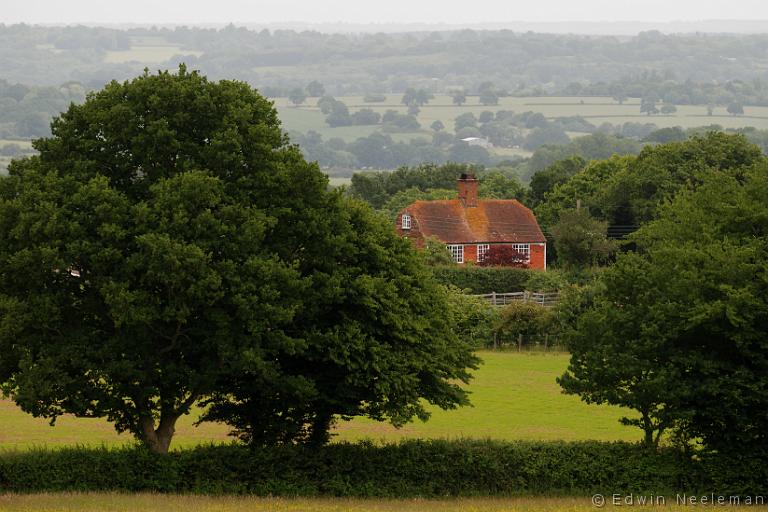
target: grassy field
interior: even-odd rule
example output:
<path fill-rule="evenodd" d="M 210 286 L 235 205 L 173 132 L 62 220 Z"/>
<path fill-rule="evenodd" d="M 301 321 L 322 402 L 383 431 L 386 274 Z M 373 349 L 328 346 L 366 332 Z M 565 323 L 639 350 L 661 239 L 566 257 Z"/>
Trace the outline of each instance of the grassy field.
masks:
<path fill-rule="evenodd" d="M 176 45 L 169 43 L 162 37 L 157 37 L 148 36 L 144 37 L 133 37 L 131 43 L 133 44 L 129 50 L 113 51 L 107 51 L 103 62 L 110 63 L 125 63 L 129 62 L 154 63 L 159 63 L 164 62 L 176 55 L 191 55 L 200 56 L 204 52 L 183 49 Z"/>
<path fill-rule="evenodd" d="M 436 120 L 442 121 L 448 131 L 453 131 L 454 119 L 462 113 L 472 112 L 478 115 L 485 110 L 496 112 L 500 110 L 511 110 L 519 113 L 527 111 L 539 112 L 549 118 L 581 115 L 595 125 L 603 123 L 622 124 L 626 122 L 653 123 L 661 128 L 676 126 L 686 128 L 718 124 L 726 128 L 737 128 L 751 126 L 762 129 L 768 129 L 768 107 L 744 106 L 744 116 L 731 116 L 725 111 L 725 107 L 717 107 L 711 116 L 707 115 L 706 106 L 678 106 L 675 114 L 649 116 L 640 113 L 640 101 L 636 98 L 628 100 L 622 105 L 607 97 L 502 97 L 496 106 L 483 106 L 478 101 L 478 97 L 467 97 L 467 103 L 461 106 L 454 106 L 450 96 L 438 95 L 422 108 L 418 118 L 423 130 L 419 132 L 404 134 L 399 138 L 407 140 L 412 137 L 430 135 L 429 125 Z M 349 141 L 377 130 L 375 126 L 329 128 L 324 121 L 324 117 L 316 107 L 317 98 L 308 98 L 305 104 L 296 108 L 285 97 L 274 100 L 285 128 L 302 131 L 315 130 L 325 138 L 338 137 Z M 366 103 L 361 96 L 339 97 L 353 112 L 361 108 L 369 108 L 382 114 L 390 108 L 405 114 L 407 108 L 400 103 L 401 95 L 389 94 L 384 102 Z M 583 135 L 572 132 L 571 136 Z"/>
<path fill-rule="evenodd" d="M 0 511 L 6 512 L 113 511 L 139 512 L 162 510 L 166 512 L 235 512 L 267 511 L 272 512 L 502 512 L 537 512 L 541 511 L 564 512 L 583 512 L 599 510 L 589 498 L 535 498 L 427 500 L 418 499 L 404 500 L 299 499 L 239 497 L 184 496 L 151 494 L 73 493 L 21 495 L 0 495 Z M 632 509 L 660 509 L 674 511 L 690 510 L 691 506 L 676 505 L 676 497 L 665 497 L 665 504 L 633 505 Z M 749 507 L 733 507 L 728 509 L 768 510 L 765 506 Z M 613 509 L 618 508 L 610 505 L 604 508 Z"/>
<path fill-rule="evenodd" d="M 347 186 L 351 185 L 351 178 L 345 177 L 330 177 L 329 180 L 330 185 L 333 187 Z"/>
<path fill-rule="evenodd" d="M 3 146 L 14 144 L 19 146 L 24 149 L 32 149 L 32 144 L 31 140 L 21 139 L 0 139 L 0 147 L 5 147 Z"/>
<path fill-rule="evenodd" d="M 358 440 L 364 438 L 382 441 L 404 438 L 457 438 L 462 437 L 541 440 L 640 440 L 639 430 L 621 426 L 617 421 L 624 411 L 614 407 L 586 405 L 576 397 L 563 395 L 554 380 L 567 366 L 568 356 L 563 354 L 529 354 L 481 352 L 484 362 L 469 387 L 473 406 L 452 411 L 434 410 L 432 419 L 425 423 L 418 421 L 397 430 L 387 424 L 362 419 L 341 423 L 337 429 L 337 440 Z M 28 449 L 35 446 L 60 446 L 67 445 L 112 446 L 132 442 L 129 435 L 117 435 L 110 424 L 98 419 L 59 418 L 55 427 L 50 427 L 45 419 L 34 418 L 24 413 L 9 401 L 0 401 L 0 449 Z M 194 428 L 194 414 L 180 420 L 173 443 L 174 448 L 188 447 L 207 442 L 223 442 L 229 440 L 226 426 L 208 423 Z"/>

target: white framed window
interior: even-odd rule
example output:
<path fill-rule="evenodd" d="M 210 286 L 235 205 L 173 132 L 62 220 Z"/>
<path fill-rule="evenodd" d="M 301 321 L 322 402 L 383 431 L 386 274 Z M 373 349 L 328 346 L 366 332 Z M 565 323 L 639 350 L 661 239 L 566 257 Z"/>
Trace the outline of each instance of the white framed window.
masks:
<path fill-rule="evenodd" d="M 489 244 L 478 244 L 477 247 L 477 261 L 478 263 L 483 262 L 489 250 L 490 246 Z"/>
<path fill-rule="evenodd" d="M 404 213 L 401 218 L 401 227 L 403 230 L 407 230 L 411 229 L 411 217 L 408 213 Z"/>
<path fill-rule="evenodd" d="M 464 263 L 464 245 L 446 245 L 451 254 L 455 263 Z"/>
<path fill-rule="evenodd" d="M 524 255 L 525 255 L 526 261 L 530 262 L 530 244 L 512 244 L 514 249 L 518 252 Z"/>

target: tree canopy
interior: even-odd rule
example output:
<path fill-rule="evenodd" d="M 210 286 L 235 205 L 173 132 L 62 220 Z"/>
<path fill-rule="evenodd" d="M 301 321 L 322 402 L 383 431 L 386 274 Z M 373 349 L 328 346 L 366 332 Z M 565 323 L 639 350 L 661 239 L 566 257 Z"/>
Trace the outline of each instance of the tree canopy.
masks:
<path fill-rule="evenodd" d="M 724 453 L 765 453 L 768 448 L 768 388 L 764 379 L 768 372 L 768 346 L 764 332 L 768 321 L 768 221 L 768 167 L 763 160 L 756 165 L 723 172 L 703 167 L 696 174 L 697 186 L 679 191 L 674 200 L 662 206 L 657 219 L 644 226 L 632 238 L 638 250 L 619 256 L 616 264 L 604 272 L 599 292 L 569 337 L 572 362 L 560 382 L 567 392 L 578 393 L 588 402 L 617 404 L 638 411 L 640 417 L 629 417 L 625 422 L 643 427 L 648 444 L 656 443 L 664 430 L 674 428 L 689 438 L 700 438 L 706 447 Z"/>
<path fill-rule="evenodd" d="M 167 452 L 177 419 L 201 400 L 212 404 L 210 418 L 226 422 L 253 442 L 323 441 L 334 418 L 362 414 L 400 424 L 415 416 L 426 417 L 422 399 L 446 408 L 467 403 L 466 394 L 456 383 L 467 380 L 476 359 L 450 329 L 452 318 L 444 291 L 431 280 L 414 251 L 365 206 L 327 191 L 327 178 L 286 139 L 271 104 L 242 81 L 212 82 L 182 66 L 177 73 L 146 74 L 126 83 L 113 82 L 52 122 L 52 137 L 34 142 L 40 155 L 12 163 L 9 177 L 0 180 L 0 376 L 6 390 L 25 411 L 54 420 L 63 413 L 110 419 L 118 431 L 129 431 L 157 452 Z"/>

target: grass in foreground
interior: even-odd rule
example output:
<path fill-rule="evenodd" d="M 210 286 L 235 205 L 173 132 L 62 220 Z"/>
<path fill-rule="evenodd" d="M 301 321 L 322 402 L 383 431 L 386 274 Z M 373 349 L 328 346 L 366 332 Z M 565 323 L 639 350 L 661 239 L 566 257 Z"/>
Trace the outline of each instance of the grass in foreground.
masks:
<path fill-rule="evenodd" d="M 451 411 L 433 410 L 433 417 L 426 423 L 416 421 L 398 430 L 388 424 L 362 419 L 340 423 L 335 439 L 351 441 L 367 438 L 377 441 L 407 438 L 489 438 L 501 440 L 640 440 L 640 430 L 622 426 L 617 420 L 627 412 L 615 407 L 585 405 L 578 397 L 563 395 L 554 379 L 565 371 L 569 358 L 568 354 L 525 354 L 483 351 L 479 354 L 484 362 L 469 387 L 472 406 Z M 59 418 L 55 427 L 50 427 L 45 419 L 33 417 L 21 411 L 10 401 L 0 399 L 0 449 L 24 449 L 45 445 L 51 447 L 68 445 L 111 446 L 134 442 L 130 435 L 117 435 L 110 423 L 99 419 L 79 419 L 68 416 Z M 172 448 L 182 448 L 204 443 L 230 441 L 226 425 L 208 423 L 194 428 L 195 415 L 180 418 Z"/>
<path fill-rule="evenodd" d="M 618 440 L 637 441 L 641 438 L 639 429 L 625 427 L 618 422 L 619 418 L 632 412 L 615 407 L 587 405 L 575 396 L 564 395 L 555 379 L 565 371 L 570 356 L 564 353 L 558 354 L 499 352 L 480 352 L 483 363 L 469 387 L 472 406 L 449 411 L 434 409 L 430 420 L 425 423 L 418 420 L 397 430 L 390 425 L 360 418 L 350 422 L 340 424 L 338 428 L 339 439 L 354 440 L 365 438 L 388 440 L 407 438 L 488 438 L 504 440 L 600 440 L 611 441 Z"/>
<path fill-rule="evenodd" d="M 168 512 L 220 512 L 259 511 L 282 512 L 422 512 L 482 512 L 509 511 L 531 512 L 546 511 L 594 511 L 600 509 L 592 504 L 590 498 L 511 498 L 507 499 L 401 500 L 302 499 L 187 496 L 148 494 L 131 495 L 110 493 L 58 493 L 54 494 L 19 495 L 0 495 L 0 511 L 14 512 L 41 511 L 49 512 L 70 511 L 131 511 L 139 512 L 161 510 Z M 675 505 L 675 497 L 668 497 L 665 505 L 642 506 L 632 505 L 632 509 L 659 509 L 679 511 L 689 510 L 691 506 Z M 754 507 L 732 507 L 732 509 L 768 510 L 766 506 Z M 616 508 L 609 505 L 604 508 Z"/>

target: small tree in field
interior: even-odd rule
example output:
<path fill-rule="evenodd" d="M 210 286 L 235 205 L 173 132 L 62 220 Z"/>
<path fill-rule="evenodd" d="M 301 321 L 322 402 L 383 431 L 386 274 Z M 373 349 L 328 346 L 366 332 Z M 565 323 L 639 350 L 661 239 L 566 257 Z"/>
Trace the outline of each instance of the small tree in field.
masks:
<path fill-rule="evenodd" d="M 296 107 L 306 101 L 307 96 L 304 90 L 300 88 L 296 88 L 290 91 L 288 98 Z"/>
<path fill-rule="evenodd" d="M 527 255 L 515 249 L 512 245 L 506 244 L 498 244 L 496 245 L 490 245 L 482 260 L 478 262 L 478 266 L 502 266 L 518 268 L 529 268 L 529 259 Z"/>

